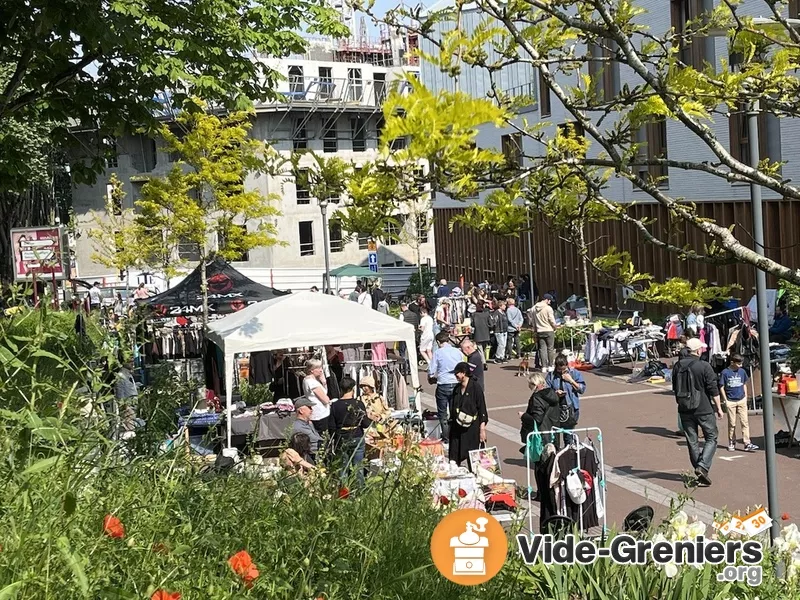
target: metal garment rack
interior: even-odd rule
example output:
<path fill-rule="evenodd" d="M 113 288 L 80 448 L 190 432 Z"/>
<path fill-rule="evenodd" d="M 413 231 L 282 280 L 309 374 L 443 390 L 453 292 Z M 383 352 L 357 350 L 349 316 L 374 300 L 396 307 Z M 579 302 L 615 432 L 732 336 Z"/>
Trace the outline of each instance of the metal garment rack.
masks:
<path fill-rule="evenodd" d="M 749 370 L 750 389 L 751 393 L 750 400 L 751 410 L 756 410 L 755 399 L 756 396 L 755 392 L 753 372 L 752 361 L 750 361 Z M 704 315 L 704 319 L 707 319 L 737 312 L 741 313 L 743 325 L 744 323 L 744 310 L 748 307 L 739 307 L 719 312 L 708 315 Z M 758 343 L 762 343 L 760 339 Z"/>
<path fill-rule="evenodd" d="M 599 453 L 598 457 L 600 478 L 598 484 L 601 488 L 603 509 L 602 528 L 602 534 L 604 538 L 607 531 L 607 516 L 608 512 L 607 501 L 607 491 L 603 450 L 603 441 L 601 429 L 596 427 L 573 429 L 554 428 L 548 431 L 534 431 L 528 434 L 526 441 L 527 485 L 529 530 L 532 535 L 534 530 L 533 521 L 533 507 L 531 474 L 532 468 L 530 457 L 527 451 L 528 442 L 535 436 L 564 434 L 572 437 L 577 441 L 576 458 L 576 466 L 580 470 L 580 444 L 578 433 L 584 433 L 588 436 L 590 432 L 596 432 L 596 442 L 595 451 Z M 583 510 L 580 514 L 580 532 L 584 534 L 583 521 Z"/>

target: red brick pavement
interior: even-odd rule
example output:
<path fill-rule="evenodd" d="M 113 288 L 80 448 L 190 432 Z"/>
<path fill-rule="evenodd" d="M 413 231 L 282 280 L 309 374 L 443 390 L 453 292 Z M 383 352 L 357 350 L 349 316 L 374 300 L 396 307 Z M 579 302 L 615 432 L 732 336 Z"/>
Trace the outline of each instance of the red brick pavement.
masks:
<path fill-rule="evenodd" d="M 677 414 L 674 400 L 666 386 L 662 389 L 644 384 L 631 384 L 598 372 L 584 372 L 588 390 L 581 404 L 581 427 L 600 427 L 604 442 L 604 463 L 609 467 L 608 506 L 609 525 L 620 524 L 628 512 L 646 503 L 654 507 L 658 518 L 668 514 L 670 498 L 688 492 L 699 505 L 695 510 L 689 504 L 685 509 L 690 515 L 693 511 L 708 519 L 706 508 L 743 510 L 750 506 L 767 503 L 764 453 L 727 452 L 727 420 L 721 420 L 719 445 L 710 474 L 713 482 L 711 487 L 686 491 L 683 474 L 690 468 L 685 440 L 677 435 Z M 497 445 L 503 464 L 503 474 L 525 486 L 526 468 L 518 439 L 520 405 L 526 403 L 529 395 L 525 379 L 514 376 L 517 370 L 516 361 L 504 366 L 491 365 L 486 373 L 487 401 L 490 418 L 489 445 Z M 800 497 L 797 493 L 800 480 L 800 449 L 779 450 L 778 471 L 780 510 L 795 519 L 800 518 Z M 750 415 L 750 425 L 753 442 L 763 448 L 763 423 L 761 415 Z M 434 387 L 424 383 L 425 390 L 432 395 Z"/>

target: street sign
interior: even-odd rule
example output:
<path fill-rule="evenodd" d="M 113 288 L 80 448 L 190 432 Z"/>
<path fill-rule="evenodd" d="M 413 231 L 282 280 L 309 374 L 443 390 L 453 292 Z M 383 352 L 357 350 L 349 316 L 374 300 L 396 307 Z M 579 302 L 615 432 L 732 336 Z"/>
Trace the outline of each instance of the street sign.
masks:
<path fill-rule="evenodd" d="M 368 257 L 368 261 L 369 269 L 374 272 L 378 273 L 378 257 L 377 252 L 369 252 Z"/>
<path fill-rule="evenodd" d="M 378 265 L 374 264 L 370 264 L 369 267 L 370 270 L 376 273 L 378 272 Z"/>

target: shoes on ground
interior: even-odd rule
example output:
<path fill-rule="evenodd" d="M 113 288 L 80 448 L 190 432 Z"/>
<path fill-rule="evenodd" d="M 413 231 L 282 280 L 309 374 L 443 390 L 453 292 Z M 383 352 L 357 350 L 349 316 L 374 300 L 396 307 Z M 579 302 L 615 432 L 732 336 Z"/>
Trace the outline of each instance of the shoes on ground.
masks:
<path fill-rule="evenodd" d="M 732 442 L 728 444 L 728 451 L 732 452 L 736 450 L 736 446 L 734 442 Z"/>
<path fill-rule="evenodd" d="M 709 487 L 712 483 L 708 475 L 708 471 L 701 467 L 697 467 L 695 470 L 695 474 L 697 477 L 699 487 Z"/>
<path fill-rule="evenodd" d="M 745 445 L 744 450 L 747 452 L 754 452 L 758 450 L 760 448 L 756 445 L 751 443 Z"/>

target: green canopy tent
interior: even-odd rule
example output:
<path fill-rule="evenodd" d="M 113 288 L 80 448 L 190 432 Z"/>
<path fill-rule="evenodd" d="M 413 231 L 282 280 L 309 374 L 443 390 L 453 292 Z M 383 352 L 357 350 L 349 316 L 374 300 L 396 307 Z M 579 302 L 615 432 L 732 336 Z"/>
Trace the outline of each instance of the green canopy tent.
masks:
<path fill-rule="evenodd" d="M 337 295 L 340 289 L 341 278 L 348 277 L 354 277 L 360 279 L 375 279 L 379 278 L 378 273 L 372 271 L 367 267 L 350 264 L 346 264 L 331 271 L 330 276 L 336 279 L 335 287 Z"/>

